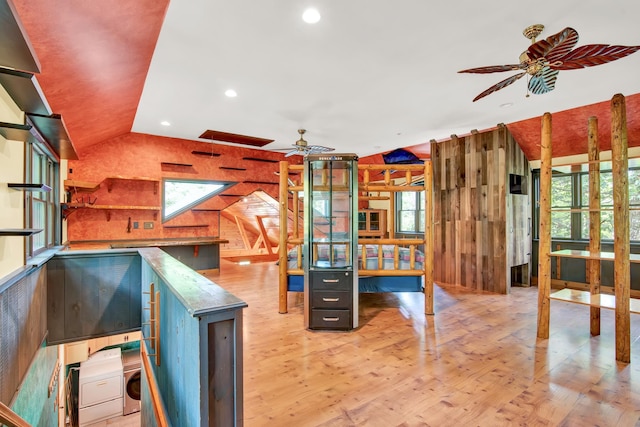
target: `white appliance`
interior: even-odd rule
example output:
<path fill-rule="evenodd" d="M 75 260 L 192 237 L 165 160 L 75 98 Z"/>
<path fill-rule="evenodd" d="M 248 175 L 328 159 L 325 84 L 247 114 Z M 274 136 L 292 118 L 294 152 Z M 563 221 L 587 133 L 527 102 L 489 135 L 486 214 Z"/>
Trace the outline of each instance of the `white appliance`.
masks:
<path fill-rule="evenodd" d="M 123 400 L 123 367 L 120 347 L 97 352 L 88 359 L 80 364 L 79 381 L 79 391 L 78 420 L 81 427 L 116 416 L 122 416 Z"/>
<path fill-rule="evenodd" d="M 122 354 L 124 377 L 124 402 L 123 415 L 128 415 L 140 411 L 141 405 L 140 383 L 141 379 L 141 368 L 140 353 L 139 349 L 133 349 L 122 352 Z"/>

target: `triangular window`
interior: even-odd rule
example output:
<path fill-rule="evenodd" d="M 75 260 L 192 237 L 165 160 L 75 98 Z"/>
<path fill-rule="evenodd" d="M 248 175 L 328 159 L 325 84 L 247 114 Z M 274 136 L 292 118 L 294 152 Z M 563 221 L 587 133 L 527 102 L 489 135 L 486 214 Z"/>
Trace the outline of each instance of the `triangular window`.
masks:
<path fill-rule="evenodd" d="M 186 211 L 232 186 L 235 182 L 208 181 L 198 180 L 163 179 L 163 202 L 162 221 L 165 222 L 181 213 Z"/>

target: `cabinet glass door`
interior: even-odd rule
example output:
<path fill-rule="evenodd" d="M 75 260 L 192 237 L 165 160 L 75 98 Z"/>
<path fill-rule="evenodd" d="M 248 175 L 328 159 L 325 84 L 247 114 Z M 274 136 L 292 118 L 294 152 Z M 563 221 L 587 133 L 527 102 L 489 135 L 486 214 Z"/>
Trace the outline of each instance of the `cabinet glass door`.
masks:
<path fill-rule="evenodd" d="M 370 224 L 369 229 L 372 231 L 376 231 L 380 230 L 380 213 L 378 212 L 371 212 L 370 215 Z"/>
<path fill-rule="evenodd" d="M 352 205 L 352 183 L 353 162 L 346 160 L 310 160 L 308 165 L 310 181 L 310 220 L 308 226 L 309 240 L 311 255 L 309 262 L 310 268 L 348 268 L 353 267 L 352 246 L 352 220 L 353 216 Z"/>

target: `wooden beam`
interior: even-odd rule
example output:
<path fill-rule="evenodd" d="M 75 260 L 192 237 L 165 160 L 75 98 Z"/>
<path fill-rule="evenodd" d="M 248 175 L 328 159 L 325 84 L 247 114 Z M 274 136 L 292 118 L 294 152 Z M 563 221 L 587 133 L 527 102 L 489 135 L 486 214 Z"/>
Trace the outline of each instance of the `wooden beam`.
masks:
<path fill-rule="evenodd" d="M 235 220 L 237 226 L 243 242 L 245 249 L 251 249 L 251 245 L 248 238 L 244 224 L 241 218 L 237 216 L 234 216 Z"/>
<path fill-rule="evenodd" d="M 600 175 L 598 129 L 598 122 L 596 117 L 590 117 L 588 121 L 588 149 L 589 171 L 589 236 L 590 240 L 589 247 L 589 251 L 592 256 L 600 253 L 601 249 L 601 218 L 600 209 L 601 205 L 600 200 Z M 596 295 L 600 294 L 601 276 L 600 278 L 601 264 L 600 260 L 588 260 L 588 277 L 591 295 Z M 600 335 L 600 318 L 601 312 L 600 307 L 591 306 L 590 311 L 590 332 L 592 336 Z"/>
<path fill-rule="evenodd" d="M 425 306 L 425 314 L 430 315 L 434 315 L 434 285 L 433 281 L 434 269 L 434 255 L 433 226 L 433 193 L 432 164 L 430 160 L 424 163 L 425 168 L 424 173 L 425 209 L 425 236 L 424 253 L 425 257 L 424 262 L 425 271 L 424 282 Z"/>
<path fill-rule="evenodd" d="M 542 118 L 541 133 L 541 156 L 540 179 L 540 197 L 539 252 L 538 279 L 538 322 L 537 337 L 541 339 L 549 339 L 550 306 L 550 269 L 551 231 L 550 227 L 551 207 L 551 174 L 552 152 L 551 139 L 552 133 L 552 118 L 550 113 L 545 113 Z"/>
<path fill-rule="evenodd" d="M 629 215 L 628 162 L 628 145 L 626 121 L 626 108 L 624 95 L 615 94 L 611 102 L 611 136 L 614 218 L 614 283 L 616 302 L 615 313 L 616 335 L 616 360 L 626 363 L 630 363 L 630 311 L 629 307 L 630 287 L 630 268 Z"/>
<path fill-rule="evenodd" d="M 288 224 L 288 187 L 289 165 L 287 161 L 281 161 L 279 165 L 279 176 L 280 180 L 279 187 L 280 218 L 279 261 L 279 313 L 287 313 L 288 309 L 287 293 L 287 246 Z M 297 236 L 297 193 L 294 193 L 294 223 L 296 226 L 294 233 Z"/>
<path fill-rule="evenodd" d="M 261 236 L 268 253 L 273 255 L 273 248 L 266 229 L 264 225 L 263 218 L 260 216 L 256 216 L 256 218 Z"/>

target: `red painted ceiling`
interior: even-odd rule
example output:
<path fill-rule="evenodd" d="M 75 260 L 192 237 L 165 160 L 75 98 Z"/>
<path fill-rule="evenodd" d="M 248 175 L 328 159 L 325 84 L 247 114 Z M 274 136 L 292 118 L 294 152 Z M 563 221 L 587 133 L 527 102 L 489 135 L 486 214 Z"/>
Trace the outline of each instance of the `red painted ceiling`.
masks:
<path fill-rule="evenodd" d="M 42 66 L 42 73 L 37 76 L 53 112 L 62 115 L 73 143 L 80 157 L 87 146 L 130 132 L 156 42 L 169 4 L 169 0 L 111 0 L 107 2 L 91 0 L 13 0 L 17 10 Z M 553 112 L 553 157 L 585 153 L 588 116 L 598 116 L 601 151 L 610 147 L 609 101 L 561 112 Z M 506 124 L 531 161 L 541 158 L 539 149 L 541 117 Z M 626 98 L 630 146 L 640 145 L 640 93 Z M 429 157 L 429 142 L 408 148 L 420 157 Z M 380 155 L 369 156 L 374 163 L 379 162 Z"/>
<path fill-rule="evenodd" d="M 111 0 L 107 1 L 67 0 L 62 1 L 40 0 L 13 0 L 19 15 L 41 64 L 41 72 L 37 78 L 54 113 L 62 115 L 70 137 L 80 157 L 84 148 L 98 142 L 130 132 L 156 42 L 169 4 L 169 0 Z"/>

